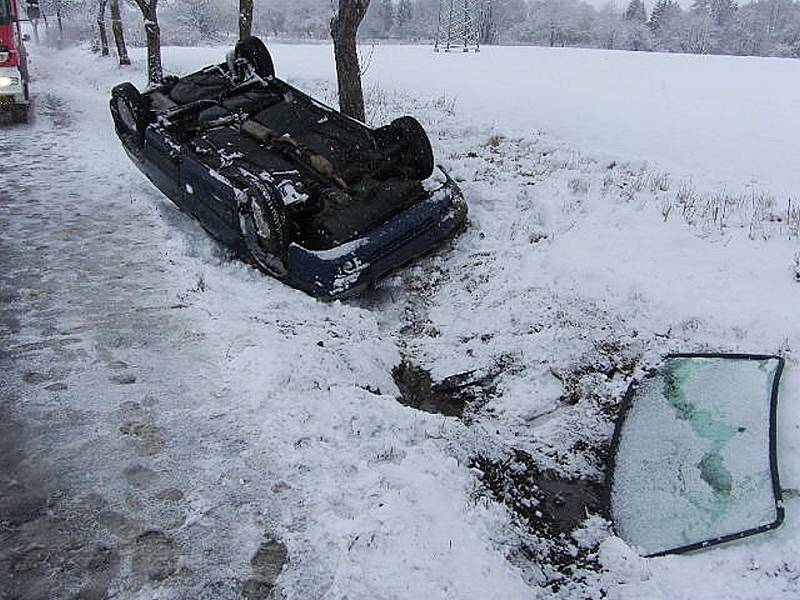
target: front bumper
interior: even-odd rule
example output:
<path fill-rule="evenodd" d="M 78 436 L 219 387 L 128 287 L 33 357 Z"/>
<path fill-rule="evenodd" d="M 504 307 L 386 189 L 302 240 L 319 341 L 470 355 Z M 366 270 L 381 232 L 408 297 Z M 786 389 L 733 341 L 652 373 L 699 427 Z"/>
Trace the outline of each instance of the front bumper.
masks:
<path fill-rule="evenodd" d="M 430 193 L 429 198 L 400 214 L 362 237 L 330 250 L 313 251 L 294 244 L 289 247 L 287 261 L 287 283 L 315 296 L 333 299 L 353 295 L 382 276 L 432 249 L 440 242 L 458 230 L 466 222 L 467 206 L 459 187 L 447 176 L 442 188 Z"/>
<path fill-rule="evenodd" d="M 9 85 L 0 85 L 0 107 L 13 104 L 20 105 L 25 105 L 28 103 L 25 92 L 25 84 L 24 79 L 19 69 L 12 67 L 0 68 L 0 83 L 9 81 L 14 82 Z"/>

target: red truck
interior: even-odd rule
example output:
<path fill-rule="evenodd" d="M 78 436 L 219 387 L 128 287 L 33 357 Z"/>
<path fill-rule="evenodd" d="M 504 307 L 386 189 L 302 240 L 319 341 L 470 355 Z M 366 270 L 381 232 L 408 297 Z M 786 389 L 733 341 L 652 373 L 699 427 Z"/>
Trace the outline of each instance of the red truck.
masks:
<path fill-rule="evenodd" d="M 0 116 L 4 116 L 10 113 L 13 122 L 27 122 L 29 102 L 27 57 L 24 45 L 24 40 L 20 27 L 16 0 L 0 0 Z"/>

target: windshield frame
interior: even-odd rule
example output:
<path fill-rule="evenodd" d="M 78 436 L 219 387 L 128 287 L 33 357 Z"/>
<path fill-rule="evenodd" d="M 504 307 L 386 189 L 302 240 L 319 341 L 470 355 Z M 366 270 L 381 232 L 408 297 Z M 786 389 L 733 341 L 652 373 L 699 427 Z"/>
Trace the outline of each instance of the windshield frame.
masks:
<path fill-rule="evenodd" d="M 778 469 L 777 452 L 777 407 L 780 381 L 785 361 L 782 357 L 772 355 L 729 353 L 676 353 L 665 355 L 659 367 L 650 370 L 643 379 L 653 377 L 664 362 L 670 359 L 706 358 L 761 361 L 766 360 L 778 360 L 770 393 L 769 406 L 769 424 L 768 429 L 770 474 L 775 505 L 775 519 L 769 523 L 737 532 L 666 550 L 643 555 L 648 558 L 674 554 L 680 554 L 736 540 L 775 529 L 783 523 L 785 515 Z M 641 380 L 630 383 L 622 402 L 609 449 L 606 471 L 603 505 L 608 519 L 613 524 L 611 498 L 617 457 L 624 424 Z"/>
<path fill-rule="evenodd" d="M 0 26 L 8 25 L 12 23 L 12 13 L 10 3 L 15 0 L 0 0 Z"/>

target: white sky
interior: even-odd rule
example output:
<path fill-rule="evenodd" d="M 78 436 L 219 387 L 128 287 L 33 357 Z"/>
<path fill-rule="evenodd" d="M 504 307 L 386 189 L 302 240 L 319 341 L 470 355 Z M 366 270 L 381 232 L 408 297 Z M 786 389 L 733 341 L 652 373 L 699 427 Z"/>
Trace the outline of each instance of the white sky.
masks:
<path fill-rule="evenodd" d="M 618 9 L 623 10 L 628 4 L 629 0 L 585 0 L 587 3 L 599 8 L 604 6 L 610 3 Z M 692 0 L 677 0 L 680 5 L 684 8 L 690 7 L 692 3 Z M 645 0 L 645 4 L 649 16 L 649 14 L 652 7 L 655 3 L 655 0 Z M 739 0 L 740 3 L 745 0 Z"/>

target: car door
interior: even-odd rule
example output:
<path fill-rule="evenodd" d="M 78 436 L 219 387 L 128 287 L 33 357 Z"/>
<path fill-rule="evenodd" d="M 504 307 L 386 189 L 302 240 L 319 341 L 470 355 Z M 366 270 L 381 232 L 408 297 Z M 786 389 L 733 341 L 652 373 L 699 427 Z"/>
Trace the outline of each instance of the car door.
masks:
<path fill-rule="evenodd" d="M 241 233 L 238 225 L 237 193 L 232 183 L 205 162 L 188 151 L 182 158 L 180 166 L 180 177 L 182 202 L 188 211 L 192 212 L 210 234 L 221 242 L 235 250 L 239 250 L 242 243 Z"/>
<path fill-rule="evenodd" d="M 180 167 L 183 157 L 183 151 L 180 145 L 176 142 L 162 129 L 151 125 L 147 129 L 144 136 L 143 159 L 145 163 L 145 173 L 154 185 L 183 210 L 187 210 L 185 205 L 180 182 Z"/>

